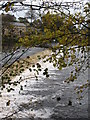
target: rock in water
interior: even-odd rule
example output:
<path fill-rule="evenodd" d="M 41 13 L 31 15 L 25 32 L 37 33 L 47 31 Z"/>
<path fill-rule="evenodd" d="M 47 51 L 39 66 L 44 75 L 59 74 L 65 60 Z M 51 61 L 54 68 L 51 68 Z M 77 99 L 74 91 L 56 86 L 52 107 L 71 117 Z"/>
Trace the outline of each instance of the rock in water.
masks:
<path fill-rule="evenodd" d="M 71 107 L 72 103 L 69 99 L 69 101 L 68 105 L 70 105 Z"/>
<path fill-rule="evenodd" d="M 57 101 L 60 101 L 62 99 L 59 97 L 57 97 Z"/>

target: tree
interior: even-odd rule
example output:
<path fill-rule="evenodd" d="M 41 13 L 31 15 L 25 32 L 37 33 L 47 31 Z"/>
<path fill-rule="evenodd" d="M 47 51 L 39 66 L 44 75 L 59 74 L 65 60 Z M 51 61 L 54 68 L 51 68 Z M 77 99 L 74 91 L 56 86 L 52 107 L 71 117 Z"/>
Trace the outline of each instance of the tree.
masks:
<path fill-rule="evenodd" d="M 75 79 L 77 79 L 78 72 L 82 69 L 85 62 L 86 62 L 86 70 L 88 67 L 88 50 L 89 52 L 88 45 L 89 45 L 88 40 L 89 35 L 88 32 L 90 30 L 89 25 L 89 21 L 90 21 L 88 17 L 89 14 L 90 4 L 88 3 L 84 6 L 81 4 L 82 9 L 84 14 L 82 16 L 82 12 L 79 12 L 71 15 L 69 9 L 72 4 L 74 7 L 74 3 L 61 3 L 59 4 L 51 2 L 44 2 L 40 5 L 24 4 L 25 3 L 21 2 L 21 5 L 26 6 L 28 6 L 32 8 L 32 10 L 38 10 L 45 9 L 43 10 L 47 13 L 42 15 L 40 22 L 42 27 L 38 27 L 40 26 L 36 27 L 41 29 L 40 30 L 38 29 L 35 29 L 33 33 L 32 31 L 31 34 L 29 34 L 31 30 L 29 32 L 28 30 L 27 36 L 23 36 L 25 37 L 19 39 L 19 43 L 22 45 L 29 46 L 33 46 L 45 44 L 50 44 L 55 39 L 57 40 L 58 44 L 53 47 L 51 47 L 53 54 L 46 59 L 46 61 L 52 62 L 54 67 L 55 66 L 60 70 L 64 67 L 66 67 L 71 65 L 75 65 L 75 69 L 71 72 L 70 77 L 66 80 L 65 80 L 67 83 L 72 82 L 74 82 Z M 10 8 L 14 2 L 8 2 L 6 5 L 2 6 L 2 8 Z M 82 54 L 80 59 L 75 55 L 76 51 L 76 47 L 78 50 L 80 55 L 82 51 Z M 53 13 L 49 11 L 49 9 L 54 10 L 54 12 Z M 63 52 L 63 56 L 61 56 L 60 55 L 61 51 Z M 65 13 L 64 10 L 65 10 L 69 11 Z M 36 25 L 39 21 L 40 20 L 37 20 Z M 59 56 L 61 57 L 57 58 L 58 54 Z M 75 5 L 77 3 L 76 1 Z M 34 20 L 33 24 L 35 22 Z M 89 85 L 87 84 L 86 84 L 87 86 Z M 76 9 L 77 5 L 75 8 Z M 30 13 L 31 15 L 31 12 Z"/>
<path fill-rule="evenodd" d="M 15 16 L 13 15 L 7 14 L 3 14 L 2 12 L 2 21 L 3 23 L 7 22 L 10 23 L 11 22 L 15 22 L 16 20 Z"/>
<path fill-rule="evenodd" d="M 16 39 L 13 38 L 17 38 L 17 37 L 14 32 L 13 30 L 14 26 L 10 23 L 15 22 L 16 22 L 16 19 L 14 15 L 7 14 L 3 14 L 2 12 L 2 34 L 3 32 L 2 37 L 2 43 L 3 49 L 5 46 L 9 47 L 13 45 L 14 43 L 15 45 Z M 8 41 L 9 41 L 9 42 L 8 43 Z"/>
<path fill-rule="evenodd" d="M 12 30 L 13 26 L 9 23 L 17 21 L 16 20 L 16 19 L 14 15 L 7 14 L 3 14 L 2 12 L 2 22 L 3 32 L 6 30 L 4 29 L 8 29 L 10 31 L 10 35 Z M 2 34 L 4 35 L 4 33 Z"/>

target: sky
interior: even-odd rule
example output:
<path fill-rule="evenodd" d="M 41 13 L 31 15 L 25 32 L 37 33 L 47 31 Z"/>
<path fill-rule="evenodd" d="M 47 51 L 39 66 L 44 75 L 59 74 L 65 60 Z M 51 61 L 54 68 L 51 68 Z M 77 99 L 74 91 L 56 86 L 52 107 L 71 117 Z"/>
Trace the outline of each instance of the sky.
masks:
<path fill-rule="evenodd" d="M 43 1 L 56 2 L 77 2 L 78 1 L 89 2 L 89 0 L 9 0 L 7 1 L 24 1 L 24 3 L 31 4 L 31 1 L 32 1 L 32 4 L 38 4 L 38 6 L 40 2 Z M 8 14 L 12 14 L 13 15 L 18 19 L 20 17 L 25 17 L 25 12 L 27 12 L 27 10 L 23 11 L 25 10 L 19 10 L 21 11 L 11 12 L 9 10 Z M 0 4 L 1 4 L 7 0 L 1 0 L 0 0 Z M 72 12 L 72 13 L 76 11 L 73 10 L 73 8 L 69 10 Z M 4 14 L 7 14 L 5 13 L 7 12 L 3 11 Z M 2 12 L 1 10 L 0 13 Z M 23 9 L 24 9 L 24 8 L 23 7 Z"/>

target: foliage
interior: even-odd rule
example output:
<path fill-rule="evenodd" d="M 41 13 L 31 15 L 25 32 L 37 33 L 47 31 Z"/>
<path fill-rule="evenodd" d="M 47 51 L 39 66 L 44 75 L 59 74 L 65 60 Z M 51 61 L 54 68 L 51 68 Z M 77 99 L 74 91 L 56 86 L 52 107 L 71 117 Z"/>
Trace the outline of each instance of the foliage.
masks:
<path fill-rule="evenodd" d="M 51 44 L 50 47 L 50 48 L 52 51 L 52 55 L 51 55 L 43 61 L 45 62 L 48 61 L 53 63 L 53 66 L 59 68 L 57 69 L 62 70 L 62 68 L 67 67 L 73 65 L 74 67 L 74 69 L 71 73 L 69 78 L 64 81 L 68 83 L 70 82 L 74 82 L 74 80 L 76 80 L 78 75 L 77 73 L 81 72 L 81 70 L 83 67 L 84 63 L 86 63 L 86 70 L 89 66 L 88 65 L 88 54 L 89 50 L 88 46 L 89 46 L 88 40 L 89 34 L 89 22 L 90 22 L 89 18 L 88 14 L 89 15 L 90 4 L 88 2 L 85 7 L 83 9 L 83 16 L 81 12 L 80 12 L 73 14 L 66 14 L 63 12 L 58 11 L 58 8 L 56 13 L 55 14 L 48 11 L 46 14 L 41 16 L 41 20 L 37 20 L 32 23 L 38 27 L 34 28 L 32 25 L 27 31 L 26 35 L 19 39 L 18 44 L 24 46 L 33 46 L 40 45 Z M 50 77 L 49 76 L 46 68 L 45 71 L 43 73 L 46 77 Z M 54 39 L 57 42 L 58 43 L 53 46 L 52 45 Z M 78 57 L 76 54 L 78 50 Z M 38 69 L 40 72 L 40 67 L 38 66 L 39 69 Z M 6 13 L 7 11 L 7 6 L 6 8 Z M 32 71 L 31 68 L 30 71 Z M 39 27 L 38 25 L 39 22 Z M 37 68 L 36 71 L 37 73 Z M 33 67 L 35 67 L 34 65 Z"/>
<path fill-rule="evenodd" d="M 16 19 L 14 15 L 7 14 L 3 14 L 2 12 L 2 22 L 4 23 L 8 22 L 6 23 L 15 22 L 16 20 Z"/>

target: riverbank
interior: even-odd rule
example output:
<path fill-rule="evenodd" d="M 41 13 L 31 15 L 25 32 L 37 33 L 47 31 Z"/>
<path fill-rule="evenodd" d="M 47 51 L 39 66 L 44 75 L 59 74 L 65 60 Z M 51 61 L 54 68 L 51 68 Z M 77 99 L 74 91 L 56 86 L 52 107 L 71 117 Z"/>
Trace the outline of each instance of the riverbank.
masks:
<path fill-rule="evenodd" d="M 3 75 L 3 82 L 6 83 L 14 78 L 18 75 L 19 75 L 27 69 L 38 62 L 39 60 L 47 55 L 47 56 L 51 54 L 51 50 L 47 49 L 46 49 L 42 51 L 32 55 L 30 57 L 28 54 L 26 58 L 21 58 L 21 59 L 17 61 L 8 68 Z M 7 66 L 6 67 L 1 71 L 5 70 Z"/>

